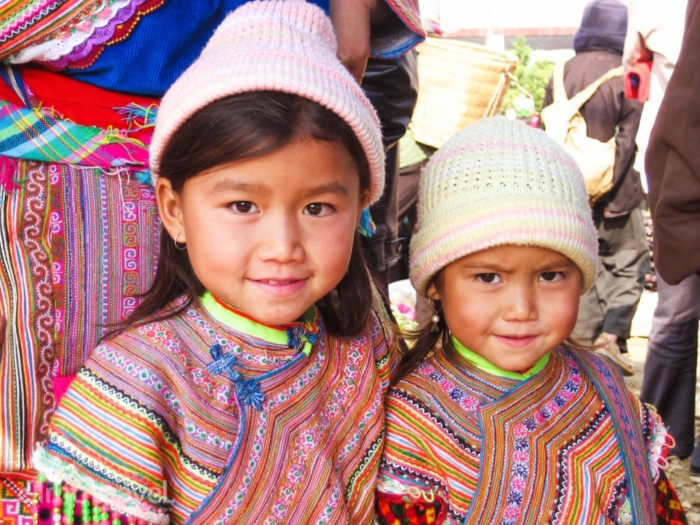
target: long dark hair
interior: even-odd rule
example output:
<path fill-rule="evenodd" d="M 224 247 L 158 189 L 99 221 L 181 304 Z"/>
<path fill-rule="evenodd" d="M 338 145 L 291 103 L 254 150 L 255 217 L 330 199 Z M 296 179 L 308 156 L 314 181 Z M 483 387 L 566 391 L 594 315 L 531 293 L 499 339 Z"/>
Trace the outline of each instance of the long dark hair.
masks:
<path fill-rule="evenodd" d="M 217 166 L 261 157 L 279 150 L 293 140 L 306 138 L 325 141 L 344 147 L 350 155 L 359 174 L 361 192 L 369 188 L 370 174 L 368 161 L 357 138 L 350 128 L 338 115 L 314 102 L 296 95 L 272 91 L 259 91 L 230 96 L 211 103 L 188 119 L 174 134 L 165 148 L 161 159 L 159 176 L 169 179 L 174 191 L 180 192 L 188 179 Z M 176 315 L 188 308 L 205 290 L 193 270 L 186 251 L 177 249 L 164 227 L 161 232 L 159 257 L 155 279 L 150 289 L 144 294 L 142 302 L 115 332 L 154 320 L 162 320 Z M 370 279 L 363 257 L 359 236 L 356 232 L 348 272 L 333 291 L 319 301 L 317 305 L 329 333 L 340 336 L 352 336 L 360 333 L 367 327 L 370 317 L 372 297 Z M 172 302 L 183 295 L 186 300 L 173 308 Z"/>

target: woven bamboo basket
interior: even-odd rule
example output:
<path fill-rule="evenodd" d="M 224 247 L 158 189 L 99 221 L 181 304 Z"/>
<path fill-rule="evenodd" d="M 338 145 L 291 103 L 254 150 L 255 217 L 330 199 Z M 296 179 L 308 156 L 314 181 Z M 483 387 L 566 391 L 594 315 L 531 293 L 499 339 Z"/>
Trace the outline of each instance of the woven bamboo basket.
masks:
<path fill-rule="evenodd" d="M 451 39 L 429 38 L 420 45 L 417 64 L 419 83 L 418 98 L 411 125 L 416 141 L 438 148 L 455 133 L 470 123 L 486 116 L 494 115 L 499 111 L 510 82 L 510 78 L 518 63 L 518 58 L 512 53 L 494 50 L 481 45 Z"/>

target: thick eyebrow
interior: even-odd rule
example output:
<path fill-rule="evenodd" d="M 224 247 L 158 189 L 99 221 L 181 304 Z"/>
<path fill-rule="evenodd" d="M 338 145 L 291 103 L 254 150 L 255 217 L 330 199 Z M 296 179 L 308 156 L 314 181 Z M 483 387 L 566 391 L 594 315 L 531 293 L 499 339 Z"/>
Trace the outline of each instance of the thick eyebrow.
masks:
<path fill-rule="evenodd" d="M 226 178 L 221 180 L 220 180 L 214 185 L 210 191 L 211 194 L 217 193 L 223 191 L 239 191 L 252 193 L 263 192 L 269 189 L 263 184 L 257 184 L 237 181 L 234 179 Z"/>
<path fill-rule="evenodd" d="M 502 266 L 494 262 L 478 261 L 466 262 L 461 265 L 464 268 L 483 270 L 498 272 L 506 272 L 512 269 L 509 267 Z"/>
<path fill-rule="evenodd" d="M 332 194 L 336 194 L 347 197 L 350 194 L 345 186 L 337 182 L 332 182 L 311 188 L 303 194 L 306 198 L 330 193 Z"/>
<path fill-rule="evenodd" d="M 567 268 L 576 267 L 576 264 L 572 261 L 568 259 L 561 261 L 555 261 L 548 264 L 540 269 L 540 271 L 550 271 L 559 269 L 563 268 Z"/>

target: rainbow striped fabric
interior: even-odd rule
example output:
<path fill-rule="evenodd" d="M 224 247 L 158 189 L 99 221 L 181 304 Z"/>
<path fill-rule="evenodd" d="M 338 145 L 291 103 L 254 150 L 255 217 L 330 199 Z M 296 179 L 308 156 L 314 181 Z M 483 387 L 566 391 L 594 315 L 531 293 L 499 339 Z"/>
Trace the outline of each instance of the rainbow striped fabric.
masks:
<path fill-rule="evenodd" d="M 658 455 L 665 445 L 666 433 L 657 415 L 633 396 L 625 387 L 621 375 L 611 362 L 592 353 L 582 353 L 562 348 L 553 351 L 550 361 L 540 373 L 524 381 L 493 376 L 440 349 L 391 390 L 387 399 L 387 438 L 380 471 L 378 510 L 385 513 L 379 523 L 420 523 L 397 517 L 397 495 L 424 507 L 431 507 L 445 524 L 485 524 L 656 523 L 654 482 L 660 478 Z M 625 420 L 637 426 L 640 433 L 626 444 Z M 611 396 L 620 399 L 625 409 L 610 401 Z"/>
<path fill-rule="evenodd" d="M 367 524 L 372 522 L 374 485 L 384 438 L 384 398 L 398 357 L 389 321 L 375 316 L 370 330 L 358 337 L 341 339 L 327 335 L 319 318 L 319 336 L 309 355 L 238 332 L 216 321 L 198 301 L 183 314 L 170 319 L 127 330 L 114 339 L 97 347 L 69 389 L 51 422 L 48 444 L 34 455 L 35 464 L 53 481 L 64 481 L 125 513 L 155 523 L 288 523 Z"/>
<path fill-rule="evenodd" d="M 28 469 L 31 450 L 39 435 L 46 433 L 48 416 L 55 403 L 52 392 L 50 375 L 54 354 L 54 341 L 52 329 L 53 312 L 51 267 L 46 233 L 49 229 L 49 216 L 47 212 L 49 183 L 46 168 L 20 163 L 16 172 L 24 181 L 21 188 L 10 194 L 0 191 L 0 292 L 0 310 L 7 320 L 6 336 L 0 356 L 0 435 L 0 472 Z"/>
<path fill-rule="evenodd" d="M 62 164 L 15 160 L 0 157 L 3 174 L 22 182 L 11 193 L 0 190 L 0 310 L 7 319 L 7 337 L 0 355 L 0 460 L 0 473 L 29 469 L 32 451 L 38 439 L 46 435 L 48 418 L 55 407 L 53 382 L 61 377 L 74 375 L 108 329 L 106 325 L 120 321 L 135 308 L 139 295 L 147 290 L 154 274 L 158 251 L 159 225 L 153 188 L 124 177 L 109 175 L 97 168 L 84 168 Z"/>

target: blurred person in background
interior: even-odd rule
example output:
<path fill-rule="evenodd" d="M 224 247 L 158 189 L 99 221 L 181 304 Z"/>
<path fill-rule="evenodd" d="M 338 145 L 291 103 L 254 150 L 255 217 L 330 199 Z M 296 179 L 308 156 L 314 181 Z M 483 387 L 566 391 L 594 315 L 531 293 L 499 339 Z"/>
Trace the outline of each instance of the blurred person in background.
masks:
<path fill-rule="evenodd" d="M 700 111 L 697 106 L 700 86 L 700 1 L 671 0 L 662 4 L 649 0 L 631 0 L 630 5 L 630 25 L 625 51 L 625 63 L 630 69 L 642 62 L 652 60 L 648 101 L 642 119 L 642 130 L 652 129 L 647 145 L 639 138 L 640 148 L 646 146 L 644 166 L 648 181 L 649 198 L 654 230 L 654 258 L 657 274 L 658 298 L 649 339 L 641 396 L 644 401 L 655 406 L 675 439 L 675 447 L 669 452 L 681 458 L 690 457 L 690 471 L 700 475 L 700 444 L 695 444 L 695 408 L 698 343 L 698 320 L 700 316 L 700 157 L 696 144 L 700 135 Z"/>
<path fill-rule="evenodd" d="M 578 319 L 574 335 L 583 342 L 604 345 L 600 350 L 612 357 L 626 375 L 633 375 L 632 363 L 625 356 L 633 318 L 641 295 L 650 259 L 646 244 L 640 205 L 645 199 L 638 172 L 634 169 L 635 139 L 641 116 L 642 104 L 635 100 L 625 99 L 623 77 L 615 77 L 602 84 L 580 111 L 586 123 L 589 137 L 606 142 L 614 136 L 616 147 L 612 190 L 595 202 L 592 208 L 593 218 L 598 231 L 600 267 L 596 283 L 581 299 Z M 617 0 L 596 0 L 586 5 L 580 27 L 574 37 L 575 56 L 564 65 L 564 83 L 567 95 L 571 98 L 610 70 L 621 66 L 628 19 L 627 7 Z M 547 87 L 543 107 L 553 103 L 553 85 L 551 81 Z"/>

